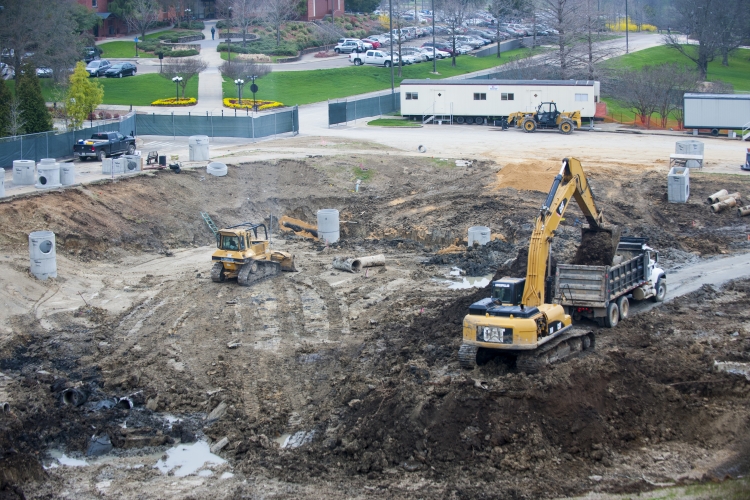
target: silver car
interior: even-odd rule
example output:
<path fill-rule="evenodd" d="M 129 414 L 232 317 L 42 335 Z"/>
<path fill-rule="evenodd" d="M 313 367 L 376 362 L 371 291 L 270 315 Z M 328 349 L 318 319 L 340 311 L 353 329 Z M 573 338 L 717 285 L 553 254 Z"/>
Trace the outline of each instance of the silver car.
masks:
<path fill-rule="evenodd" d="M 86 71 L 89 73 L 90 77 L 95 77 L 102 76 L 111 66 L 110 62 L 105 59 L 90 61 L 86 67 Z"/>

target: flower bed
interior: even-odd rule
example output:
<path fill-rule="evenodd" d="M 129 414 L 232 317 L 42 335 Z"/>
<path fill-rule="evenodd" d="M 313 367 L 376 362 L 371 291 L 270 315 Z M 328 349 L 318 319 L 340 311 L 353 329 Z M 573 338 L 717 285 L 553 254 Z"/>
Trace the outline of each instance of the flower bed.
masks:
<path fill-rule="evenodd" d="M 243 98 L 241 103 L 235 98 L 224 98 L 223 101 L 225 107 L 237 109 L 253 109 L 254 102 L 252 98 Z M 279 102 L 274 101 L 256 100 L 255 102 L 257 105 L 259 111 L 275 108 L 284 107 L 284 104 Z"/>
<path fill-rule="evenodd" d="M 182 98 L 178 99 L 174 98 L 169 98 L 167 99 L 159 99 L 151 103 L 152 106 L 191 106 L 197 104 L 197 98 Z"/>

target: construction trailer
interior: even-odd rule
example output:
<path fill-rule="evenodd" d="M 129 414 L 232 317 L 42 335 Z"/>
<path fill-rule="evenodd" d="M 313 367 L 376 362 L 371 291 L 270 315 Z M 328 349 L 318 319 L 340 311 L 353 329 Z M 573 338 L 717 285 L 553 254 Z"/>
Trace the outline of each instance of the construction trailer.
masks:
<path fill-rule="evenodd" d="M 554 80 L 454 80 L 406 79 L 400 84 L 401 115 L 424 123 L 437 122 L 480 124 L 492 124 L 497 120 L 505 119 L 511 113 L 522 111 L 534 112 L 542 102 L 556 102 L 558 111 L 571 111 L 580 110 L 582 118 L 592 120 L 596 112 L 596 105 L 600 99 L 600 81 Z"/>
<path fill-rule="evenodd" d="M 717 136 L 720 130 L 733 130 L 740 131 L 744 141 L 750 139 L 750 94 L 718 94 L 696 93 L 685 93 L 684 98 L 684 129 L 708 129 L 712 135 Z"/>

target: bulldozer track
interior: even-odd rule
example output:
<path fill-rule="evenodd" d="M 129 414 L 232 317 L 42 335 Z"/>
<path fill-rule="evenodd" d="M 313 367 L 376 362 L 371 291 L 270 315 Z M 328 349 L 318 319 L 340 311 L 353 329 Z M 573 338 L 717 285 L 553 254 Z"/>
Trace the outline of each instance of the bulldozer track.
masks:
<path fill-rule="evenodd" d="M 224 272 L 223 274 L 224 268 L 222 262 L 217 262 L 213 264 L 211 271 L 211 278 L 213 282 L 221 282 L 225 281 Z"/>
<path fill-rule="evenodd" d="M 516 360 L 516 368 L 520 371 L 530 374 L 538 373 L 544 367 L 552 364 L 562 362 L 580 354 L 581 352 L 594 349 L 595 345 L 595 339 L 593 331 L 575 330 L 571 330 L 571 332 L 567 333 L 535 350 L 530 352 L 517 355 Z"/>
<path fill-rule="evenodd" d="M 460 347 L 458 355 L 460 366 L 465 369 L 472 369 L 477 366 L 476 360 L 478 351 L 478 347 L 472 345 L 464 344 Z"/>
<path fill-rule="evenodd" d="M 238 284 L 242 286 L 249 286 L 263 280 L 277 275 L 281 273 L 281 266 L 279 263 L 268 261 L 252 260 L 242 266 L 237 277 Z"/>

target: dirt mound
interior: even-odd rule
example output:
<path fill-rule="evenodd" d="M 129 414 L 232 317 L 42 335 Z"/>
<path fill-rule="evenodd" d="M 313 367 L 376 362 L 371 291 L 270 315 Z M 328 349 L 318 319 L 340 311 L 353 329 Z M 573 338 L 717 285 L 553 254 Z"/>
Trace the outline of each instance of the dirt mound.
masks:
<path fill-rule="evenodd" d="M 572 264 L 578 265 L 601 266 L 608 266 L 612 265 L 617 246 L 617 242 L 612 232 L 608 231 L 593 231 L 587 230 L 582 232 L 581 241 L 573 260 Z"/>

